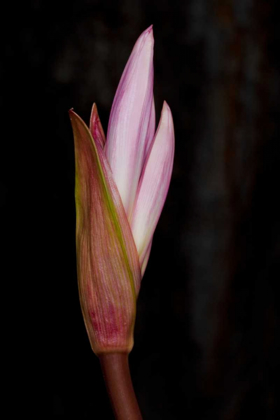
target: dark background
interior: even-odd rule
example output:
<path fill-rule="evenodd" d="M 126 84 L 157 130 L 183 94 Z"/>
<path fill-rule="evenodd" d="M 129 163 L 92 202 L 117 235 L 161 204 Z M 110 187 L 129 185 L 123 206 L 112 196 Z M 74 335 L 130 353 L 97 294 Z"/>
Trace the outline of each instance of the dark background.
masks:
<path fill-rule="evenodd" d="M 232 420 L 258 417 L 268 420 L 279 418 L 279 395 L 276 391 L 279 363 L 279 318 L 280 296 L 277 292 L 280 270 L 279 182 L 280 168 L 280 18 L 278 1 L 252 0 L 155 0 L 121 1 L 97 0 L 53 1 L 34 0 L 3 6 L 1 18 L 1 123 L 1 196 L 3 244 L 5 249 L 3 261 L 3 331 L 8 332 L 6 341 L 8 374 L 4 383 L 9 399 L 9 416 L 17 409 L 30 418 L 67 419 L 113 419 L 97 358 L 91 351 L 83 323 L 78 300 L 75 254 L 74 156 L 73 139 L 67 111 L 72 107 L 88 122 L 92 102 L 97 103 L 103 126 L 106 131 L 111 104 L 120 76 L 133 46 L 140 33 L 153 23 L 155 40 L 155 98 L 158 117 L 163 100 L 167 100 L 173 112 L 176 138 L 175 164 L 169 195 L 156 232 L 151 255 L 139 296 L 134 348 L 130 357 L 133 382 L 145 420 L 194 418 Z"/>

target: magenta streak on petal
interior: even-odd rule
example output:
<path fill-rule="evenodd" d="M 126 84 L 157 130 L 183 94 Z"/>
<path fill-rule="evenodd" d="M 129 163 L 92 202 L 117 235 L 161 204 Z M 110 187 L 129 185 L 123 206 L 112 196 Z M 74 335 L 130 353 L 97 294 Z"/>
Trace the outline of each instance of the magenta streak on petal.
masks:
<path fill-rule="evenodd" d="M 145 268 L 143 265 L 146 260 L 148 250 L 159 218 L 166 198 L 170 182 L 172 172 L 174 155 L 174 130 L 172 116 L 169 106 L 164 102 L 158 128 L 140 180 L 131 225 L 135 242 L 139 255 L 140 265 Z"/>
<path fill-rule="evenodd" d="M 95 102 L 92 107 L 90 119 L 90 131 L 94 140 L 97 143 L 103 148 L 105 144 L 106 139 L 105 138 L 104 132 L 99 117 L 97 109 Z"/>
<path fill-rule="evenodd" d="M 139 180 L 143 165 L 147 138 L 152 130 L 152 121 L 150 122 L 153 98 L 153 45 L 154 45 L 152 25 L 139 37 L 135 45 L 122 75 L 114 100 L 111 111 L 108 128 L 107 139 L 104 150 L 113 174 L 114 179 L 122 199 L 125 210 L 129 220 L 130 220 Z"/>

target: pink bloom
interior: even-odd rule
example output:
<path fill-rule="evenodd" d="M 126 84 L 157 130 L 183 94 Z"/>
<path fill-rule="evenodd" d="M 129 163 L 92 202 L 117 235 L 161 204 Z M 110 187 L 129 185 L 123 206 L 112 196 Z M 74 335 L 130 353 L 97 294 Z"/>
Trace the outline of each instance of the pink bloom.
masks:
<path fill-rule="evenodd" d="M 106 140 L 99 118 L 96 105 L 93 105 L 89 128 L 73 110 L 69 111 L 74 134 L 76 167 L 76 185 L 75 189 L 77 222 L 76 232 L 78 281 L 81 304 L 86 327 L 93 350 L 96 354 L 111 351 L 130 351 L 133 345 L 133 329 L 135 318 L 136 300 L 150 253 L 153 235 L 167 195 L 172 171 L 174 154 L 174 131 L 171 111 L 166 102 L 164 102 L 158 127 L 155 134 L 155 112 L 153 96 L 153 47 L 154 43 L 152 27 L 148 27 L 137 40 L 123 73 L 112 106 Z"/>

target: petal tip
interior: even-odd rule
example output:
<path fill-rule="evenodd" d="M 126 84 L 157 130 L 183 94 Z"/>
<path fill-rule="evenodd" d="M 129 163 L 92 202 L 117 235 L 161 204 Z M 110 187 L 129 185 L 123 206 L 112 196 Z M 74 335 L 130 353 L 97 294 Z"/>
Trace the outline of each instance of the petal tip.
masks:
<path fill-rule="evenodd" d="M 139 40 L 146 42 L 151 42 L 149 43 L 154 44 L 153 27 L 153 25 L 151 25 L 143 32 L 142 33 L 138 39 Z"/>
<path fill-rule="evenodd" d="M 171 110 L 169 106 L 165 100 L 164 100 L 162 109 L 161 114 L 161 122 L 168 125 L 171 121 L 172 123 L 172 115 Z"/>
<path fill-rule="evenodd" d="M 74 108 L 72 108 L 68 110 L 68 113 L 71 124 L 73 125 L 73 121 L 74 121 L 76 117 L 80 118 L 76 113 L 74 110 Z"/>
<path fill-rule="evenodd" d="M 153 36 L 153 24 L 152 24 L 143 32 L 149 34 L 151 33 Z"/>
<path fill-rule="evenodd" d="M 170 108 L 167 102 L 164 100 L 163 103 L 163 110 L 170 111 Z"/>

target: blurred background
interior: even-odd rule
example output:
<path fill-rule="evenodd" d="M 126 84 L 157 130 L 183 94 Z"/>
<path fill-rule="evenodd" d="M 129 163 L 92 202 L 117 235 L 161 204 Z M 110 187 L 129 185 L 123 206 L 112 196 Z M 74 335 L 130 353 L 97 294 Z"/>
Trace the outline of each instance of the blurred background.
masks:
<path fill-rule="evenodd" d="M 167 101 L 173 113 L 176 138 L 175 164 L 170 190 L 154 239 L 151 255 L 139 295 L 134 348 L 130 357 L 131 370 L 136 393 L 145 420 L 175 420 L 184 418 L 234 420 L 258 416 L 267 420 L 279 419 L 279 395 L 276 391 L 279 363 L 279 320 L 280 296 L 278 291 L 280 244 L 279 204 L 280 158 L 280 13 L 278 0 L 148 0 L 86 0 L 60 1 L 28 0 L 19 4 L 5 4 L 1 18 L 1 93 L 0 104 L 2 121 L 1 202 L 5 250 L 3 265 L 9 267 L 6 279 L 9 308 L 5 323 L 11 348 L 17 350 L 5 387 L 13 400 L 16 391 L 26 393 L 21 411 L 31 418 L 66 419 L 71 418 L 113 420 L 97 358 L 91 351 L 80 311 L 77 287 L 75 251 L 74 148 L 68 112 L 71 107 L 88 122 L 92 103 L 96 102 L 105 132 L 112 102 L 122 72 L 136 39 L 150 24 L 154 24 L 155 50 L 155 99 L 158 118 L 163 100 Z"/>

